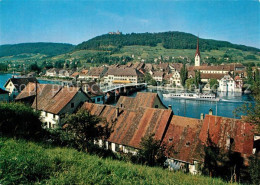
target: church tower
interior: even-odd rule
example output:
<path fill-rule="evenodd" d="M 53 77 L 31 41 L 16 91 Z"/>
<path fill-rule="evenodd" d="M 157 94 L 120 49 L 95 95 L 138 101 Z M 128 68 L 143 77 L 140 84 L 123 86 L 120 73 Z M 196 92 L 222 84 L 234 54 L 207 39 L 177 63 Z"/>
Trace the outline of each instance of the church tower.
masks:
<path fill-rule="evenodd" d="M 199 44 L 199 37 L 197 40 L 197 47 L 195 55 L 195 66 L 200 66 L 200 57 Z"/>

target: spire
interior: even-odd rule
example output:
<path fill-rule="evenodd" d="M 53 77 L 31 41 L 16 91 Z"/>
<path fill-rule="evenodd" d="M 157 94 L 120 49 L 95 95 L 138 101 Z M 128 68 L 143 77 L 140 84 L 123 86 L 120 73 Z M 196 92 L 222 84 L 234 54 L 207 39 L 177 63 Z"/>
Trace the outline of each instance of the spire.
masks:
<path fill-rule="evenodd" d="M 197 47 L 195 55 L 196 57 L 196 55 L 200 56 L 199 45 L 199 38 L 197 38 Z"/>

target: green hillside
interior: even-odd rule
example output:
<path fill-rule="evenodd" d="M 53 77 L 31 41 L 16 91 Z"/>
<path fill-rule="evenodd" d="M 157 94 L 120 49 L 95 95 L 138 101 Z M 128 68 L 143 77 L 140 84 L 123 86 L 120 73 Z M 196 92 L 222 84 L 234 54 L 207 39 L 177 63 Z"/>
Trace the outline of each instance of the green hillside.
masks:
<path fill-rule="evenodd" d="M 164 48 L 169 49 L 196 49 L 197 37 L 191 34 L 182 32 L 172 31 L 173 32 L 151 33 L 135 33 L 127 34 L 113 35 L 109 34 L 101 35 L 77 45 L 75 49 L 77 50 L 94 49 L 113 50 L 116 48 L 120 48 L 123 46 L 141 45 L 142 46 L 157 46 L 160 42 Z M 226 41 L 220 41 L 208 39 L 204 39 L 200 38 L 200 47 L 201 51 L 208 50 L 224 48 L 232 48 L 241 50 L 246 51 L 260 52 L 260 49 L 257 48 L 234 44 Z"/>
<path fill-rule="evenodd" d="M 96 156 L 92 156 L 72 149 L 49 146 L 32 142 L 2 138 L 0 138 L 0 184 L 157 184 L 227 184 L 219 179 L 200 176 L 196 176 L 180 173 L 182 172 L 172 172 L 159 168 L 136 165 L 129 163 L 108 159 L 103 159 Z"/>
<path fill-rule="evenodd" d="M 1 45 L 0 48 L 0 57 L 8 56 L 12 56 L 21 55 L 21 56 L 17 58 L 22 58 L 24 54 L 40 54 L 49 56 L 53 56 L 58 55 L 69 52 L 74 49 L 74 46 L 72 44 L 56 43 L 44 43 L 38 42 L 40 43 L 26 43 L 5 45 Z"/>

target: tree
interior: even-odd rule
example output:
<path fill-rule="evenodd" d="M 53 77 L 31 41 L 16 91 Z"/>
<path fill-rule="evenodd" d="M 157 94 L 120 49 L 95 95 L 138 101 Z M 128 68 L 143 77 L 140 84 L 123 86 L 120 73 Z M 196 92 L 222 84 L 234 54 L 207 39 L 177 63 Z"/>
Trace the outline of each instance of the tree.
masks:
<path fill-rule="evenodd" d="M 141 139 L 141 144 L 140 142 L 141 149 L 139 152 L 139 157 L 140 157 L 142 162 L 147 165 L 152 166 L 163 164 L 164 160 L 165 162 L 164 154 L 165 148 L 164 146 L 160 144 L 160 141 L 155 139 L 155 134 L 151 134 L 147 135 Z"/>
<path fill-rule="evenodd" d="M 210 79 L 209 84 L 210 82 L 210 88 L 213 89 L 213 90 L 218 88 L 219 87 L 219 83 L 217 79 Z"/>
<path fill-rule="evenodd" d="M 111 130 L 109 128 L 108 124 L 100 118 L 94 115 L 92 115 L 87 111 L 83 109 L 80 109 L 77 113 L 68 115 L 65 116 L 64 121 L 66 130 L 72 139 L 72 140 L 76 145 L 79 149 L 83 150 L 88 151 L 89 147 L 94 144 L 94 141 L 98 139 L 104 139 L 108 138 Z"/>
<path fill-rule="evenodd" d="M 29 66 L 29 70 L 31 71 L 38 72 L 38 74 L 41 70 L 41 69 L 37 64 L 36 62 L 34 63 Z"/>
<path fill-rule="evenodd" d="M 185 82 L 187 78 L 188 73 L 186 68 L 186 64 L 183 64 L 183 66 L 180 72 L 181 82 L 182 86 L 185 86 Z"/>
<path fill-rule="evenodd" d="M 185 83 L 185 87 L 189 89 L 192 89 L 195 85 L 195 79 L 193 78 L 189 78 L 191 79 L 187 79 Z"/>
<path fill-rule="evenodd" d="M 247 69 L 247 84 L 252 85 L 253 85 L 253 80 L 254 82 L 253 78 L 253 75 L 252 68 L 250 65 Z"/>
<path fill-rule="evenodd" d="M 195 74 L 194 82 L 197 88 L 199 87 L 201 81 L 200 72 L 201 71 L 196 71 Z"/>
<path fill-rule="evenodd" d="M 150 73 L 145 73 L 145 77 L 144 78 L 146 83 L 148 83 L 152 81 L 150 80 L 154 80 L 153 79 Z"/>
<path fill-rule="evenodd" d="M 15 137 L 19 137 L 31 139 L 36 139 L 43 135 L 45 133 L 43 129 L 42 128 L 42 124 L 39 118 L 40 116 L 39 112 L 35 111 L 29 106 L 25 105 L 21 103 L 0 103 L 0 135 L 2 134 L 6 136 Z"/>

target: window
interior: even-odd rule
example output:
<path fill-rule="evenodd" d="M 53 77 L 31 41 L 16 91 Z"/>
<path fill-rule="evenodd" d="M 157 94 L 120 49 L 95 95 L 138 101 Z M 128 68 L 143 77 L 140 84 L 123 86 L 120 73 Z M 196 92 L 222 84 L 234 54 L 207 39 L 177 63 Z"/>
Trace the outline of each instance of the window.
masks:
<path fill-rule="evenodd" d="M 74 108 L 74 103 L 71 103 L 71 108 Z"/>
<path fill-rule="evenodd" d="M 53 118 L 55 118 L 55 114 L 53 114 Z"/>
<path fill-rule="evenodd" d="M 158 108 L 160 106 L 156 105 L 155 104 L 155 108 Z"/>
<path fill-rule="evenodd" d="M 171 142 L 173 141 L 173 138 L 169 138 L 168 141 Z"/>
<path fill-rule="evenodd" d="M 190 146 L 190 142 L 188 142 L 187 141 L 186 146 Z"/>
<path fill-rule="evenodd" d="M 46 118 L 48 113 L 46 112 L 45 112 L 45 113 Z"/>
<path fill-rule="evenodd" d="M 97 102 L 100 102 L 100 98 L 97 98 Z"/>

